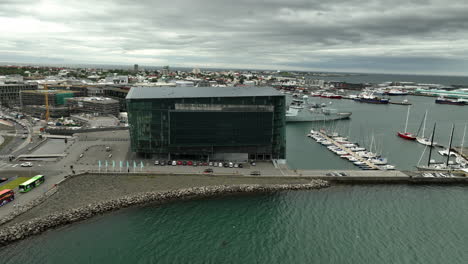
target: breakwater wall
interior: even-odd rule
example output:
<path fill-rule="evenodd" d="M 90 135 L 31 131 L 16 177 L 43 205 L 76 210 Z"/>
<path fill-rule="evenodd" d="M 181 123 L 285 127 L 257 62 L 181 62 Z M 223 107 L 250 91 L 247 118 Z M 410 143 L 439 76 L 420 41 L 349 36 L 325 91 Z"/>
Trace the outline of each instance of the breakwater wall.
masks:
<path fill-rule="evenodd" d="M 47 216 L 33 219 L 29 221 L 2 228 L 0 231 L 0 246 L 4 246 L 16 241 L 24 239 L 31 236 L 39 234 L 47 230 L 84 220 L 108 212 L 132 206 L 150 203 L 161 203 L 179 200 L 204 198 L 245 193 L 268 193 L 289 190 L 305 190 L 325 188 L 329 186 L 328 182 L 323 180 L 313 180 L 309 183 L 305 184 L 285 184 L 263 185 L 254 184 L 242 185 L 223 185 L 203 187 L 197 187 L 160 192 L 150 192 L 124 196 L 118 199 L 101 202 L 97 202 L 86 206 L 61 212 L 54 213 Z"/>

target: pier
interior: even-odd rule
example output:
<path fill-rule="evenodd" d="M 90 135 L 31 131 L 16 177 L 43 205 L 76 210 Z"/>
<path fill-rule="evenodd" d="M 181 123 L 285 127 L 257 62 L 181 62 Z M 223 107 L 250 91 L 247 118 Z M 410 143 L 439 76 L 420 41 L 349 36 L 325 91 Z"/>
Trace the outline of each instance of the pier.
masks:
<path fill-rule="evenodd" d="M 355 158 L 361 162 L 365 163 L 367 166 L 375 170 L 379 170 L 379 167 L 366 159 L 365 159 L 349 149 L 350 148 L 345 147 L 341 144 L 337 142 L 331 138 L 326 135 L 326 134 L 319 131 L 317 133 L 324 138 L 332 143 L 332 144 L 346 152 L 350 155 Z"/>

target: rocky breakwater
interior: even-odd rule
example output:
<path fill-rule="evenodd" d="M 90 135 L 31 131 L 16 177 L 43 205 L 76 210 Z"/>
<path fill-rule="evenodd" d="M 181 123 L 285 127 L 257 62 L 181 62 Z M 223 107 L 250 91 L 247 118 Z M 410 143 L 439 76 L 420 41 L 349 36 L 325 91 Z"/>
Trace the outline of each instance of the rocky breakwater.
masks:
<path fill-rule="evenodd" d="M 314 180 L 306 184 L 285 184 L 263 185 L 252 184 L 246 185 L 223 185 L 203 187 L 197 187 L 161 192 L 150 192 L 124 196 L 118 199 L 94 203 L 82 207 L 61 212 L 54 213 L 47 216 L 34 219 L 7 227 L 0 230 L 0 246 L 4 246 L 16 241 L 35 235 L 39 234 L 47 230 L 87 219 L 103 213 L 131 206 L 149 203 L 162 203 L 177 200 L 185 199 L 204 198 L 241 193 L 268 193 L 286 190 L 303 190 L 324 188 L 329 186 L 328 182 L 321 180 Z"/>

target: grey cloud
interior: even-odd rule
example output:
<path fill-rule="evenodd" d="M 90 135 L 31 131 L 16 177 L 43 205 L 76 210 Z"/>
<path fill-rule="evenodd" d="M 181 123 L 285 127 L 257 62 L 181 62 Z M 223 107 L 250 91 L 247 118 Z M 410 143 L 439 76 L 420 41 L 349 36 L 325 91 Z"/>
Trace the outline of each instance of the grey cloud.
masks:
<path fill-rule="evenodd" d="M 314 68 L 350 70 L 360 69 L 397 71 L 399 62 L 411 65 L 415 71 L 442 72 L 451 67 L 427 65 L 422 58 L 447 64 L 459 65 L 468 58 L 468 15 L 468 5 L 459 0 L 443 1 L 433 1 L 417 0 L 413 1 L 353 0 L 346 1 L 290 0 L 257 1 L 241 0 L 237 1 L 215 0 L 189 1 L 180 0 L 166 1 L 135 1 L 127 0 L 105 1 L 72 1 L 64 5 L 62 1 L 47 1 L 5 0 L 0 2 L 0 19 L 32 19 L 36 21 L 64 26 L 63 32 L 32 33 L 6 34 L 0 30 L 3 39 L 9 43 L 17 43 L 15 50 L 0 49 L 0 59 L 16 54 L 34 59 L 34 51 L 41 57 L 49 53 L 51 58 L 94 63 L 133 63 L 168 64 L 172 62 L 186 66 L 216 63 L 227 66 L 234 65 L 243 65 L 247 68 L 254 66 L 273 68 L 310 69 Z"/>

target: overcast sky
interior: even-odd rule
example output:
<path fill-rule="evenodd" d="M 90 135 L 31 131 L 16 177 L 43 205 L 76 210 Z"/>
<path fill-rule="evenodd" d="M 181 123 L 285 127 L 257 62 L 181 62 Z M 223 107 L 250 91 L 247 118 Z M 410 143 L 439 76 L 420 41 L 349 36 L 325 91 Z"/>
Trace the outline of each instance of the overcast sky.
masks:
<path fill-rule="evenodd" d="M 0 62 L 52 63 L 135 64 L 157 66 L 163 65 L 197 67 L 250 68 L 281 70 L 305 70 L 367 72 L 418 73 L 460 75 L 468 75 L 468 1 L 464 0 L 302 0 L 174 0 L 157 1 L 153 0 L 78 0 L 0 0 Z"/>

